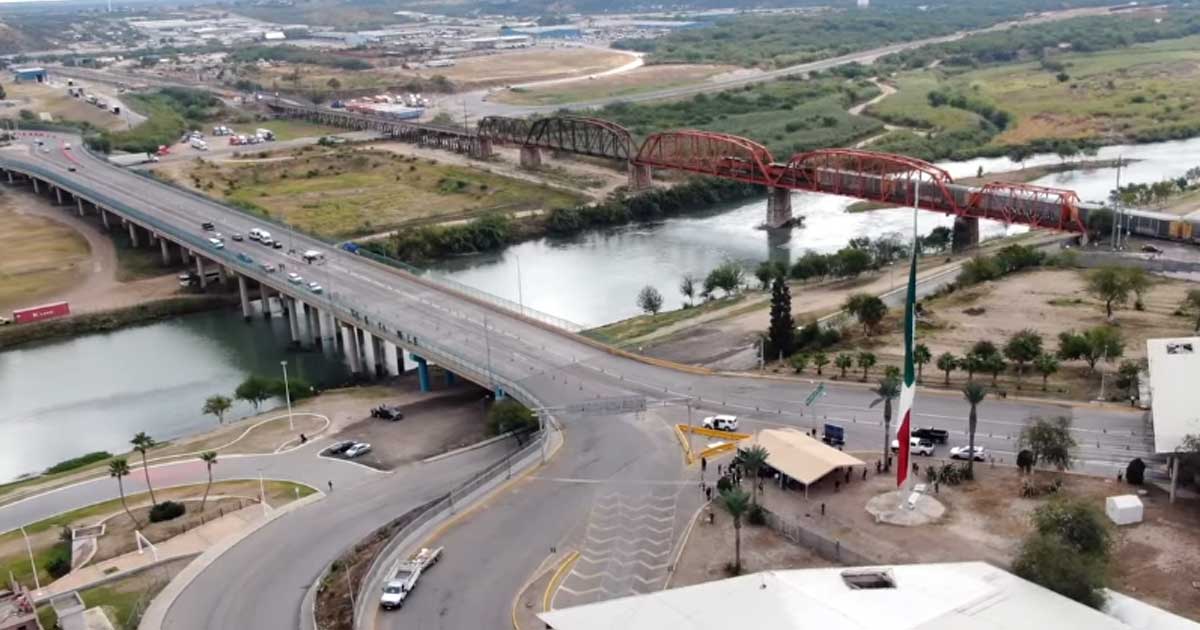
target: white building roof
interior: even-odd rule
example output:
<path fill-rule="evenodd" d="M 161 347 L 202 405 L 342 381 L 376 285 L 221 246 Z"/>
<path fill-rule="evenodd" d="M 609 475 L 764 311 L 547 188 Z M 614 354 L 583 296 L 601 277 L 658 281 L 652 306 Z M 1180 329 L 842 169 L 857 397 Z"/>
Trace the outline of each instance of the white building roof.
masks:
<path fill-rule="evenodd" d="M 1170 453 L 1178 450 L 1185 436 L 1189 434 L 1200 435 L 1200 379 L 1200 337 L 1164 339 L 1148 339 L 1147 344 L 1154 437 L 1156 453 Z"/>
<path fill-rule="evenodd" d="M 655 593 L 622 598 L 543 613 L 538 616 L 554 630 L 728 630 L 733 627 L 760 630 L 1026 630 L 1051 627 L 1057 630 L 1142 630 L 982 562 L 903 565 L 882 568 L 890 574 L 894 588 L 851 588 L 843 577 L 844 568 L 769 571 Z"/>
<path fill-rule="evenodd" d="M 829 446 L 801 431 L 792 428 L 760 430 L 753 438 L 753 443 L 764 447 L 768 453 L 767 463 L 789 477 L 807 485 L 814 483 L 836 469 L 843 467 L 865 466 L 864 462 L 835 448 Z"/>

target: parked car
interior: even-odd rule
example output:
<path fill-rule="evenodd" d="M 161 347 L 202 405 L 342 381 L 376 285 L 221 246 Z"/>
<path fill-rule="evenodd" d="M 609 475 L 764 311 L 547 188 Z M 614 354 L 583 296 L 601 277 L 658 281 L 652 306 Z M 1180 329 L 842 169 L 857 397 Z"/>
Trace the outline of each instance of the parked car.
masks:
<path fill-rule="evenodd" d="M 913 429 L 910 435 L 913 437 L 925 439 L 933 442 L 936 444 L 946 444 L 949 437 L 949 432 L 945 430 L 929 427 Z"/>
<path fill-rule="evenodd" d="M 393 406 L 381 405 L 371 409 L 371 417 L 394 421 L 398 421 L 404 418 L 399 406 Z"/>
<path fill-rule="evenodd" d="M 263 271 L 268 273 L 272 273 L 276 271 L 276 266 L 271 263 L 261 263 L 261 267 Z"/>
<path fill-rule="evenodd" d="M 917 455 L 930 456 L 934 455 L 935 446 L 933 442 L 927 439 L 915 437 L 910 437 L 910 452 Z M 891 444 L 891 450 L 898 453 L 899 447 L 899 440 L 893 440 Z"/>
<path fill-rule="evenodd" d="M 736 431 L 738 427 L 738 420 L 737 416 L 729 415 L 718 415 L 706 417 L 703 421 L 702 426 L 707 429 L 722 431 Z"/>
<path fill-rule="evenodd" d="M 323 292 L 323 287 L 319 283 L 315 282 L 311 282 L 307 285 L 309 290 L 313 293 L 317 293 L 318 294 Z"/>
<path fill-rule="evenodd" d="M 959 447 L 953 447 L 950 451 L 950 455 L 951 459 L 970 459 L 970 447 L 966 446 L 961 446 Z M 987 458 L 987 451 L 981 446 L 974 446 L 974 457 L 975 461 L 985 461 Z"/>
<path fill-rule="evenodd" d="M 344 456 L 347 458 L 355 458 L 370 452 L 372 447 L 369 443 L 361 442 L 355 444 L 345 451 Z"/>
<path fill-rule="evenodd" d="M 344 453 L 357 443 L 351 440 L 347 440 L 336 443 L 325 450 L 325 453 L 329 455 L 339 455 Z"/>
<path fill-rule="evenodd" d="M 219 238 L 209 238 L 208 240 L 211 246 L 216 249 L 223 249 L 225 245 L 223 240 Z"/>
<path fill-rule="evenodd" d="M 303 278 L 298 274 L 294 272 L 289 272 L 287 275 L 287 279 L 289 283 L 296 284 L 300 284 L 303 282 Z"/>

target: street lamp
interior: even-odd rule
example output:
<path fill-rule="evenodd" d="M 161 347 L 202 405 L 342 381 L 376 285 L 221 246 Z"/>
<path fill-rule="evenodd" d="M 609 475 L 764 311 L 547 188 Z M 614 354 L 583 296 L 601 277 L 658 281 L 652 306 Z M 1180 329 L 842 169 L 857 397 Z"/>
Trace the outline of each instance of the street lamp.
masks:
<path fill-rule="evenodd" d="M 284 360 L 280 362 L 281 364 L 284 378 L 285 388 L 285 397 L 288 413 L 289 426 L 290 430 L 294 431 L 294 424 L 292 412 L 292 408 L 290 398 L 290 387 L 288 382 L 287 361 Z"/>

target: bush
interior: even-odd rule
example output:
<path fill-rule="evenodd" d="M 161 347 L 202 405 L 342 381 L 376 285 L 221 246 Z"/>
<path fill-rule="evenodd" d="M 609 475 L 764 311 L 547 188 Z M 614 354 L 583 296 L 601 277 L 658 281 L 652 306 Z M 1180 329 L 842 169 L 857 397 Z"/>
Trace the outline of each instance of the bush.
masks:
<path fill-rule="evenodd" d="M 766 509 L 758 504 L 753 504 L 750 508 L 747 514 L 747 522 L 751 525 L 758 526 L 762 526 L 766 525 Z"/>
<path fill-rule="evenodd" d="M 728 477 L 722 476 L 717 483 L 717 487 L 718 493 L 723 493 L 731 490 L 733 487 L 732 481 Z"/>
<path fill-rule="evenodd" d="M 69 543 L 65 543 L 59 542 L 53 546 L 47 559 L 43 567 L 51 576 L 57 579 L 62 577 L 69 573 L 71 569 L 71 548 Z"/>
<path fill-rule="evenodd" d="M 186 511 L 185 505 L 181 503 L 172 501 L 165 501 L 152 507 L 149 516 L 149 520 L 153 523 L 171 520 L 183 515 Z"/>
<path fill-rule="evenodd" d="M 53 474 L 76 469 L 92 463 L 110 458 L 112 454 L 106 451 L 96 451 L 77 457 L 65 460 L 50 467 L 45 470 L 45 474 Z"/>
<path fill-rule="evenodd" d="M 1042 482 L 1032 481 L 1027 479 L 1022 482 L 1021 495 L 1024 498 L 1038 498 L 1050 495 L 1057 494 L 1061 489 L 1063 484 L 1061 480 L 1056 478 L 1049 482 Z"/>
<path fill-rule="evenodd" d="M 487 429 L 490 435 L 498 435 L 512 431 L 520 434 L 537 430 L 539 426 L 538 420 L 535 414 L 517 401 L 510 399 L 505 399 L 496 402 L 489 411 L 487 419 Z"/>

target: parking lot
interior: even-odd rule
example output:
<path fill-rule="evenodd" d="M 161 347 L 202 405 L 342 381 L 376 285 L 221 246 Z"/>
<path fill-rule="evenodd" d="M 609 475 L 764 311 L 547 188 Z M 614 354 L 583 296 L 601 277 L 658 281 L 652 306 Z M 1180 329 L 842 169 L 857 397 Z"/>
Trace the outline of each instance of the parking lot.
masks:
<path fill-rule="evenodd" d="M 472 384 L 461 384 L 450 388 L 422 395 L 418 400 L 386 401 L 387 406 L 395 406 L 404 417 L 400 420 L 394 421 L 371 417 L 364 413 L 361 419 L 353 422 L 331 437 L 332 442 L 323 448 L 345 441 L 364 442 L 371 445 L 370 451 L 351 459 L 356 462 L 382 470 L 387 470 L 477 442 L 485 438 L 486 391 Z"/>

